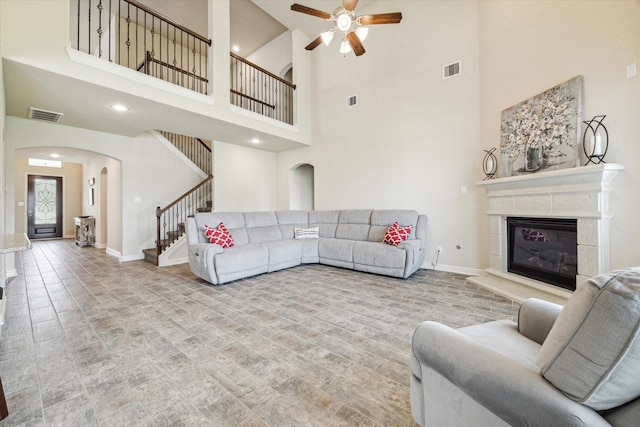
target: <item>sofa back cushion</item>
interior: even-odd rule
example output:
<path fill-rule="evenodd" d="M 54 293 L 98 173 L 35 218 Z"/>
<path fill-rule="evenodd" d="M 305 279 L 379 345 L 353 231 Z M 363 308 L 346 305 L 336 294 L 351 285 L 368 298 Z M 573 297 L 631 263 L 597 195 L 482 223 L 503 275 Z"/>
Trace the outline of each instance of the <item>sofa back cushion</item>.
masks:
<path fill-rule="evenodd" d="M 371 222 L 371 210 L 341 210 L 338 220 L 335 237 L 339 239 L 347 239 L 359 241 L 367 241 Z"/>
<path fill-rule="evenodd" d="M 336 210 L 331 210 L 327 211 L 309 211 L 309 219 L 308 228 L 319 227 L 319 238 L 334 238 L 339 217 L 340 211 Z"/>
<path fill-rule="evenodd" d="M 572 399 L 597 410 L 604 410 L 617 407 L 640 396 L 640 383 L 636 374 L 640 371 L 640 267 L 616 271 L 591 278 L 586 285 L 581 286 L 569 300 L 556 321 L 542 347 L 538 363 L 545 378 Z"/>
<path fill-rule="evenodd" d="M 275 212 L 271 211 L 264 211 L 260 212 L 250 212 L 244 213 L 246 229 L 248 235 L 249 243 L 262 243 L 272 241 L 282 240 L 282 235 Z"/>
<path fill-rule="evenodd" d="M 248 243 L 248 238 L 245 227 L 245 219 L 243 214 L 239 212 L 203 212 L 201 213 L 195 213 L 195 218 L 198 231 L 198 241 L 202 243 L 207 243 L 209 242 L 205 235 L 205 225 L 215 228 L 222 222 L 231 234 L 235 246 L 244 245 Z"/>
<path fill-rule="evenodd" d="M 397 222 L 400 227 L 412 225 L 412 231 L 408 238 L 409 239 L 415 239 L 415 230 L 418 218 L 418 212 L 411 210 L 374 210 L 371 215 L 371 224 L 367 240 L 374 242 L 382 242 L 387 231 L 390 226 Z"/>
<path fill-rule="evenodd" d="M 308 211 L 293 210 L 291 211 L 277 211 L 275 212 L 280 230 L 282 234 L 282 238 L 286 240 L 289 239 L 294 239 L 294 228 L 308 228 L 308 221 L 309 215 Z"/>

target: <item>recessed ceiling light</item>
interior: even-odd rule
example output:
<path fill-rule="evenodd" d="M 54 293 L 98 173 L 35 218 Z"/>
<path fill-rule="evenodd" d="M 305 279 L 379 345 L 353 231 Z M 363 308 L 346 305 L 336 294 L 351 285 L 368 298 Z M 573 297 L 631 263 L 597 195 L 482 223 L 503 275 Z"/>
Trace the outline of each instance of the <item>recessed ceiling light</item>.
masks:
<path fill-rule="evenodd" d="M 51 153 L 50 156 L 50 157 L 55 158 L 60 158 L 61 156 L 59 154 L 55 153 Z"/>
<path fill-rule="evenodd" d="M 121 104 L 115 104 L 110 107 L 116 111 L 123 112 L 130 110 L 125 106 Z"/>
<path fill-rule="evenodd" d="M 238 47 L 240 46 L 234 45 L 233 44 L 232 49 L 235 52 L 239 52 L 240 48 Z"/>
<path fill-rule="evenodd" d="M 257 138 L 253 138 L 251 141 L 251 143 L 256 144 L 260 143 L 260 140 Z"/>

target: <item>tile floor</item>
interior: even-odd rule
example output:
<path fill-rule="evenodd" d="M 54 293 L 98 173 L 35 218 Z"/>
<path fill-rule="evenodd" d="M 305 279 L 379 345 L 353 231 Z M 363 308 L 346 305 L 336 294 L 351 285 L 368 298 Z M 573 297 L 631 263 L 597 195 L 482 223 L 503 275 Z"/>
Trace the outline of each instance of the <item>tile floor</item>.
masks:
<path fill-rule="evenodd" d="M 16 256 L 18 275 L 8 283 L 6 320 L 0 339 L 0 373 L 11 414 L 1 426 L 413 426 L 408 395 L 410 337 L 418 322 L 434 319 L 455 327 L 516 315 L 516 306 L 510 301 L 465 282 L 464 277 L 422 269 L 407 281 L 318 265 L 303 266 L 214 287 L 192 275 L 186 265 L 160 269 L 141 261 L 119 263 L 99 249 L 78 247 L 70 240 L 34 242 L 33 249 Z"/>

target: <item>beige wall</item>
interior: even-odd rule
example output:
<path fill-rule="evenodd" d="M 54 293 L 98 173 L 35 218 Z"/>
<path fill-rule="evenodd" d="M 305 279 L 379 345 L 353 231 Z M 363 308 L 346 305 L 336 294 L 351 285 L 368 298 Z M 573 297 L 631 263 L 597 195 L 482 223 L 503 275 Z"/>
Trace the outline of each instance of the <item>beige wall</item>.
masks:
<path fill-rule="evenodd" d="M 338 54 L 336 45 L 318 47 L 311 54 L 315 72 L 313 146 L 278 154 L 278 208 L 287 209 L 290 199 L 289 174 L 292 167 L 305 162 L 315 167 L 315 209 L 354 208 L 414 208 L 429 216 L 427 264 L 432 260 L 436 244 L 444 247 L 439 262 L 445 269 L 473 272 L 488 267 L 489 251 L 487 205 L 483 190 L 475 185 L 484 177 L 481 166 L 483 149 L 499 148 L 501 111 L 577 75 L 584 75 L 584 118 L 604 113 L 612 142 L 606 161 L 623 163 L 627 169 L 614 181 L 611 266 L 640 265 L 640 253 L 635 244 L 640 238 L 640 230 L 635 223 L 640 204 L 637 190 L 640 186 L 640 77 L 626 78 L 626 65 L 640 62 L 640 1 L 408 1 L 376 2 L 365 12 L 403 11 L 402 24 L 372 27 L 365 43 L 366 54 L 358 58 Z M 462 75 L 443 81 L 442 66 L 462 59 Z M 358 107 L 345 109 L 345 97 L 358 95 Z"/>
<path fill-rule="evenodd" d="M 29 166 L 27 158 L 20 157 L 16 157 L 14 163 L 14 180 L 16 200 L 15 203 L 15 233 L 27 233 L 27 179 L 28 175 L 38 175 L 62 177 L 63 193 L 63 238 L 74 238 L 75 234 L 75 228 L 74 217 L 82 215 L 83 164 L 73 163 L 64 163 L 62 168 L 37 167 Z"/>
<path fill-rule="evenodd" d="M 367 53 L 360 57 L 339 54 L 336 40 L 329 46 L 320 46 L 312 52 L 313 78 L 315 82 L 313 98 L 314 114 L 312 147 L 278 154 L 277 184 L 279 209 L 288 209 L 291 201 L 290 170 L 304 162 L 314 166 L 315 209 L 415 209 L 429 216 L 427 252 L 427 264 L 433 260 L 436 246 L 444 246 L 440 264 L 469 268 L 478 267 L 477 217 L 483 214 L 478 208 L 479 192 L 474 189 L 474 183 L 481 178 L 482 147 L 478 140 L 479 118 L 479 76 L 477 3 L 468 1 L 394 1 L 375 3 L 365 11 L 369 14 L 401 10 L 404 20 L 398 25 L 383 25 L 372 27 L 364 44 Z M 442 80 L 442 66 L 462 59 L 462 75 L 446 80 Z M 345 108 L 346 97 L 357 94 L 358 106 Z M 466 194 L 461 193 L 461 186 L 469 188 Z"/>

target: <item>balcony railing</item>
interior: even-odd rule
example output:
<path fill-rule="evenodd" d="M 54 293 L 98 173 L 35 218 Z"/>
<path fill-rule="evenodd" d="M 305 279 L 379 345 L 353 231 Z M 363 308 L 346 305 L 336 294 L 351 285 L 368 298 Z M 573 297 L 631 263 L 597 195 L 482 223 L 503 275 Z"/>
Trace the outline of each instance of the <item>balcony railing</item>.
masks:
<path fill-rule="evenodd" d="M 209 68 L 211 40 L 204 37 L 134 0 L 71 0 L 71 46 L 78 50 L 203 94 L 209 94 Z M 231 77 L 230 98 L 231 104 L 289 124 L 294 122 L 295 85 L 231 52 Z"/>
<path fill-rule="evenodd" d="M 76 49 L 132 69 L 140 71 L 166 81 L 204 94 L 208 94 L 208 63 L 210 40 L 133 0 L 72 0 L 72 23 L 71 46 Z"/>
<path fill-rule="evenodd" d="M 239 56 L 231 52 L 231 104 L 289 124 L 293 124 L 294 116 L 294 92 L 296 86 Z"/>

